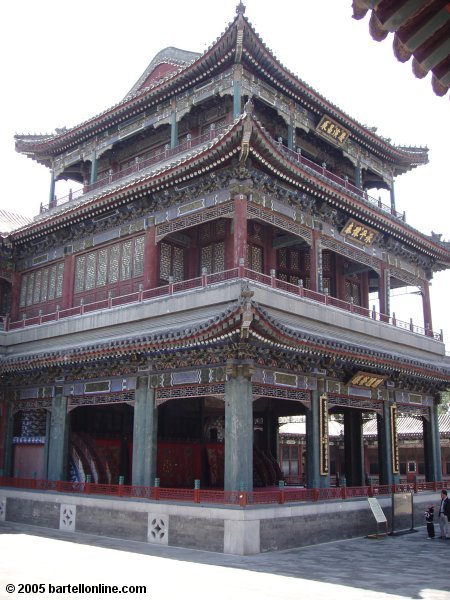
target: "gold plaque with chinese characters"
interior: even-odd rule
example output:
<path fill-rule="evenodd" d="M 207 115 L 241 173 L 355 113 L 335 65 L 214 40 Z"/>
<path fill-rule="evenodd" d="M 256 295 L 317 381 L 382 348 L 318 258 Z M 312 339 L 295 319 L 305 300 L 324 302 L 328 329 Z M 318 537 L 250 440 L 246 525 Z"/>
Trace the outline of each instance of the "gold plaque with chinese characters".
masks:
<path fill-rule="evenodd" d="M 352 240 L 357 241 L 366 245 L 371 245 L 373 242 L 377 233 L 376 231 L 358 222 L 353 219 L 349 219 L 341 231 L 342 235 Z"/>
<path fill-rule="evenodd" d="M 374 389 L 378 388 L 385 380 L 386 376 L 377 375 L 375 374 L 358 371 L 350 380 L 347 385 L 352 386 L 359 386 Z"/>
<path fill-rule="evenodd" d="M 316 128 L 316 132 L 320 134 L 330 141 L 338 145 L 342 145 L 350 135 L 350 132 L 328 116 L 324 115 L 321 119 L 319 123 Z"/>

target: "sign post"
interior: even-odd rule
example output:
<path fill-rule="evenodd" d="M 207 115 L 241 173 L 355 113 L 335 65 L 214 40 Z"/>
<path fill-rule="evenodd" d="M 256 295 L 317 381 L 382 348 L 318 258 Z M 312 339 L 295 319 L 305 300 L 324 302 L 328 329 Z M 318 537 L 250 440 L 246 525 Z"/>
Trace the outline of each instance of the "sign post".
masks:
<path fill-rule="evenodd" d="M 396 492 L 392 494 L 392 526 L 390 535 L 398 535 L 402 533 L 410 533 L 415 532 L 414 525 L 413 492 Z"/>
<path fill-rule="evenodd" d="M 377 524 L 377 531 L 376 535 L 369 535 L 366 537 L 373 538 L 379 538 L 380 536 L 384 536 L 388 534 L 387 525 L 387 519 L 377 499 L 369 497 L 367 498 L 370 507 Z M 380 524 L 384 524 L 385 528 L 385 532 L 380 532 Z"/>

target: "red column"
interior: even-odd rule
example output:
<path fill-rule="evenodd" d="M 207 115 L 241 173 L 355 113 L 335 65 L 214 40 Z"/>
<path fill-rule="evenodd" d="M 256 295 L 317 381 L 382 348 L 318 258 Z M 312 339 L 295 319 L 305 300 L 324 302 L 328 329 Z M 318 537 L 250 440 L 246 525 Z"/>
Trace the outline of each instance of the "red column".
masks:
<path fill-rule="evenodd" d="M 14 321 L 18 320 L 19 312 L 19 308 L 20 288 L 21 278 L 20 273 L 16 272 L 12 274 L 12 278 L 11 283 L 12 283 L 11 298 L 11 320 Z"/>
<path fill-rule="evenodd" d="M 238 267 L 240 259 L 244 258 L 244 265 L 247 261 L 247 197 L 242 194 L 237 194 L 234 199 L 235 209 L 234 213 L 233 244 L 233 267 Z"/>
<path fill-rule="evenodd" d="M 158 247 L 156 243 L 156 228 L 155 224 L 150 224 L 145 234 L 144 257 L 144 289 L 152 289 L 157 287 L 159 267 L 158 262 Z"/>
<path fill-rule="evenodd" d="M 200 256 L 198 244 L 198 228 L 195 230 L 191 236 L 191 241 L 190 245 L 186 250 L 186 260 L 187 264 L 186 273 L 186 279 L 192 279 L 201 275 L 200 268 Z"/>
<path fill-rule="evenodd" d="M 369 275 L 368 271 L 367 271 L 360 274 L 360 290 L 361 302 L 361 306 L 365 308 L 369 308 L 369 279 L 368 275 Z"/>
<path fill-rule="evenodd" d="M 63 287 L 61 303 L 61 308 L 64 309 L 70 308 L 73 304 L 74 281 L 75 265 L 75 255 L 71 254 L 65 257 L 64 266 Z"/>
<path fill-rule="evenodd" d="M 432 331 L 433 326 L 432 325 L 432 318 L 430 298 L 429 289 L 429 282 L 426 280 L 423 281 L 422 292 L 423 313 L 424 323 L 424 328 L 427 330 Z"/>
<path fill-rule="evenodd" d="M 388 292 L 386 283 L 386 267 L 383 263 L 381 266 L 379 278 L 379 308 L 381 315 L 387 315 L 389 308 L 387 294 Z"/>
<path fill-rule="evenodd" d="M 310 257 L 310 280 L 311 290 L 317 291 L 318 287 L 318 259 L 317 255 L 319 244 L 319 232 L 313 229 L 312 234 Z"/>
<path fill-rule="evenodd" d="M 337 298 L 344 300 L 346 299 L 345 288 L 344 263 L 344 257 L 338 254 L 335 256 L 336 290 L 336 294 Z"/>
<path fill-rule="evenodd" d="M 273 228 L 269 224 L 265 228 L 265 245 L 264 249 L 265 263 L 265 272 L 269 275 L 272 269 L 276 271 L 277 265 L 276 254 L 276 250 L 273 246 Z"/>

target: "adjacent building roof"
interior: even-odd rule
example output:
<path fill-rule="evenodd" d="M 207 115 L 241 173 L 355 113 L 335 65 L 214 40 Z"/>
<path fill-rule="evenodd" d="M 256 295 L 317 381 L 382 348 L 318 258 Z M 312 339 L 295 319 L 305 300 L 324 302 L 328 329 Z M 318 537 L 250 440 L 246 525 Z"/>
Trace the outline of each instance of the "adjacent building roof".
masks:
<path fill-rule="evenodd" d="M 401 416 L 397 418 L 397 430 L 398 436 L 402 438 L 415 437 L 423 437 L 423 426 L 422 419 L 410 417 Z M 280 425 L 279 431 L 282 436 L 306 436 L 306 418 L 302 416 L 288 418 L 290 422 Z M 376 417 L 363 422 L 363 435 L 366 437 L 376 437 L 378 434 Z M 450 413 L 439 415 L 438 419 L 440 435 L 450 436 Z M 329 437 L 341 437 L 344 433 L 344 424 L 339 421 L 333 419 L 329 421 Z"/>
<path fill-rule="evenodd" d="M 369 31 L 373 39 L 379 41 L 385 40 L 389 33 L 393 33 L 393 48 L 396 58 L 401 62 L 407 62 L 412 58 L 412 69 L 415 76 L 423 79 L 430 71 L 432 75 L 432 86 L 435 93 L 440 96 L 444 96 L 448 92 L 450 85 L 450 2 L 446 0 L 421 0 L 417 1 L 403 0 L 353 0 L 353 17 L 360 20 L 370 11 Z"/>

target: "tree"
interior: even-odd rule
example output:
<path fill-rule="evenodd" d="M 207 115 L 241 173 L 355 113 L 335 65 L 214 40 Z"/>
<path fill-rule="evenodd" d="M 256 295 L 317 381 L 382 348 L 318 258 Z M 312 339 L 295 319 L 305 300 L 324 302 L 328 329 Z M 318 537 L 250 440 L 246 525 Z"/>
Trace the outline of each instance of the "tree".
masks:
<path fill-rule="evenodd" d="M 443 414 L 450 413 L 450 391 L 444 391 L 446 392 L 441 392 L 440 397 L 441 395 L 441 401 L 439 405 L 438 406 L 438 414 Z"/>

